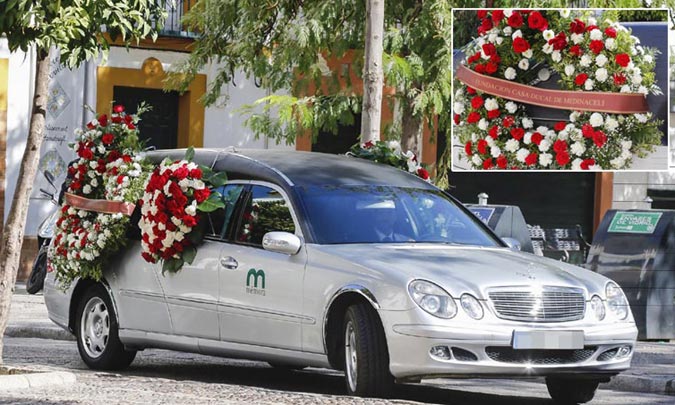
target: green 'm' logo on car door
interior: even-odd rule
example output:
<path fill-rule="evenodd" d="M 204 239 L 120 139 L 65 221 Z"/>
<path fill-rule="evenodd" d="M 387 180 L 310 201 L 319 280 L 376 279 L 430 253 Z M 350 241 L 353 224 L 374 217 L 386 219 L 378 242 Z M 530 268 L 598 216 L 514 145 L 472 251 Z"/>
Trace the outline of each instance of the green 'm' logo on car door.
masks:
<path fill-rule="evenodd" d="M 265 273 L 262 269 L 256 270 L 255 268 L 251 268 L 247 274 L 246 283 L 246 292 L 250 294 L 265 296 Z"/>

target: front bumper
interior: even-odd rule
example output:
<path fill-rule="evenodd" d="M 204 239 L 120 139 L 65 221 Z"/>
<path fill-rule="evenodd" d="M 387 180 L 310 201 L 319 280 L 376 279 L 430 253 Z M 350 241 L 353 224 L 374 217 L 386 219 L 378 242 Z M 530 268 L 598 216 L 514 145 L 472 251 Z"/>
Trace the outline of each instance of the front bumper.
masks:
<path fill-rule="evenodd" d="M 445 321 L 428 317 L 415 309 L 408 311 L 380 311 L 387 337 L 390 359 L 390 371 L 399 380 L 440 377 L 531 377 L 553 375 L 613 375 L 629 368 L 637 335 L 637 329 L 633 322 L 615 323 L 590 322 L 586 320 L 560 323 L 526 323 L 492 319 L 480 321 L 457 319 Z M 582 330 L 584 335 L 584 350 L 512 350 L 513 331 L 548 330 Z M 453 355 L 446 359 L 432 355 L 430 351 L 434 346 L 446 346 Z M 631 346 L 630 355 L 618 358 L 610 352 L 622 346 Z"/>

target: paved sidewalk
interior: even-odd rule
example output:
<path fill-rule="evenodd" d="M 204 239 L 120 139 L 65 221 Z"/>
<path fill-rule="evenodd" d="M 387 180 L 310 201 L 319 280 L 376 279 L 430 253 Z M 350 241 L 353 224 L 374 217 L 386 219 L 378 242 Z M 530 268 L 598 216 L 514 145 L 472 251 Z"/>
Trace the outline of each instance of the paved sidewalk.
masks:
<path fill-rule="evenodd" d="M 675 342 L 671 341 L 670 343 L 647 342 L 639 342 L 636 349 L 631 369 L 613 378 L 607 386 L 610 389 L 623 391 L 675 395 Z M 11 307 L 9 324 L 5 336 L 14 337 L 37 338 L 60 340 L 74 340 L 73 335 L 52 323 L 48 318 L 47 312 L 42 294 L 28 296 L 23 285 L 17 284 Z"/>

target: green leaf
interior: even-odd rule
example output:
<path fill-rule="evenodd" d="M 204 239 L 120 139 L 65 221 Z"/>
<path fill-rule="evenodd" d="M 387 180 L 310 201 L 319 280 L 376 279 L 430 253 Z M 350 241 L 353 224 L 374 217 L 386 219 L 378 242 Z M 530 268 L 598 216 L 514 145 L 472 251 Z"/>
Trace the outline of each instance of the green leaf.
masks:
<path fill-rule="evenodd" d="M 194 227 L 190 233 L 186 235 L 187 239 L 195 246 L 197 246 L 202 243 L 202 242 L 204 238 L 204 227 L 201 223 Z"/>
<path fill-rule="evenodd" d="M 218 172 L 205 179 L 206 182 L 210 184 L 214 187 L 218 187 L 222 186 L 226 184 L 228 179 L 226 172 Z"/>
<path fill-rule="evenodd" d="M 209 199 L 208 199 L 197 205 L 197 209 L 202 212 L 212 212 L 220 208 L 222 208 L 226 205 L 218 198 L 213 198 L 210 195 Z"/>
<path fill-rule="evenodd" d="M 194 158 L 195 152 L 193 147 L 191 146 L 186 150 L 185 159 L 186 161 L 192 162 Z"/>
<path fill-rule="evenodd" d="M 193 246 L 189 246 L 184 249 L 184 250 L 182 254 L 182 257 L 185 263 L 192 264 L 196 256 L 197 252 L 196 248 Z"/>
<path fill-rule="evenodd" d="M 175 273 L 181 269 L 184 263 L 183 259 L 170 258 L 163 261 L 162 270 L 162 275 L 166 272 L 173 273 Z"/>

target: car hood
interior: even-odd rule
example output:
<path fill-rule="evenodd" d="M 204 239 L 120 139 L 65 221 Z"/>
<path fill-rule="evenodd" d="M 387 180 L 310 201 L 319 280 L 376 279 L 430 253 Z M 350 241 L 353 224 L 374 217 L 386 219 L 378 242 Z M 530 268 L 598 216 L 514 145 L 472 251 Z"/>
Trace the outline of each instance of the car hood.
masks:
<path fill-rule="evenodd" d="M 335 256 L 390 279 L 425 279 L 440 285 L 456 298 L 466 291 L 485 300 L 488 288 L 508 286 L 550 286 L 583 288 L 587 293 L 587 300 L 593 294 L 602 292 L 608 279 L 596 273 L 558 261 L 504 248 L 492 248 L 431 244 L 354 244 L 352 245 L 325 245 L 318 248 L 324 253 Z"/>

